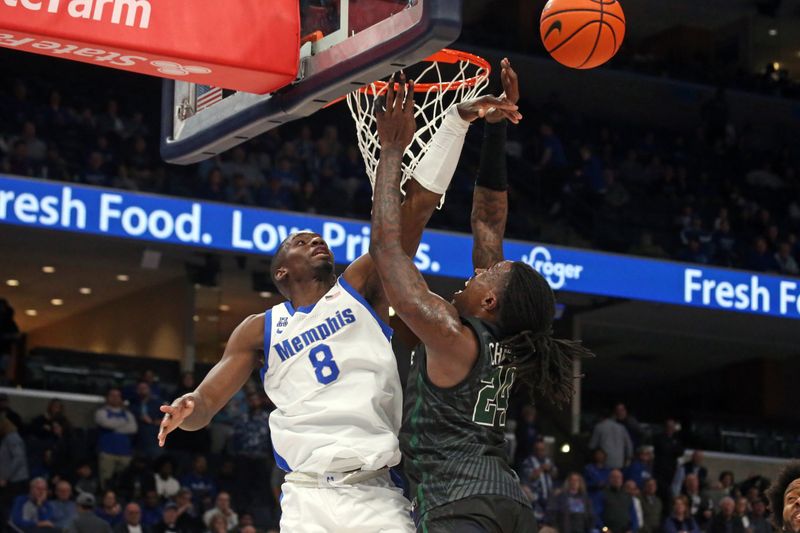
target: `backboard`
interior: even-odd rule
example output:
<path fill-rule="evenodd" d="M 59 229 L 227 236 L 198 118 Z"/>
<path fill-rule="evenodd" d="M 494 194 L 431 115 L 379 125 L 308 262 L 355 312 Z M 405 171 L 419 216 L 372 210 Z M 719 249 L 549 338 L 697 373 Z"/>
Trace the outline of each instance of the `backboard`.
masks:
<path fill-rule="evenodd" d="M 170 80 L 164 80 L 162 94 L 162 127 L 161 154 L 166 161 L 178 164 L 190 164 L 212 157 L 277 126 L 310 115 L 335 100 L 365 85 L 418 62 L 452 43 L 461 32 L 461 0 L 300 0 L 302 42 L 297 77 L 294 82 L 270 94 L 258 95 Z"/>

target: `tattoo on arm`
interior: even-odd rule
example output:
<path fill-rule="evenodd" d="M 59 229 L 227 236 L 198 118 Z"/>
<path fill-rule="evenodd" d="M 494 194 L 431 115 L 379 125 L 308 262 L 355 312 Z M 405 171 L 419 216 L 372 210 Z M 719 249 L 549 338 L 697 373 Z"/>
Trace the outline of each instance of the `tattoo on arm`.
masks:
<path fill-rule="evenodd" d="M 400 159 L 402 155 L 390 152 L 381 154 L 373 203 L 372 234 L 370 253 L 375 262 L 389 300 L 396 309 L 398 314 L 422 341 L 428 344 L 428 339 L 441 342 L 461 330 L 461 323 L 455 308 L 438 296 L 430 292 L 424 279 L 409 256 L 403 251 L 401 239 L 401 224 Z"/>
<path fill-rule="evenodd" d="M 476 186 L 474 191 L 471 218 L 471 222 L 473 237 L 473 267 L 478 268 L 488 268 L 503 260 L 503 238 L 505 231 L 508 209 L 507 191 L 496 191 L 480 186 Z"/>

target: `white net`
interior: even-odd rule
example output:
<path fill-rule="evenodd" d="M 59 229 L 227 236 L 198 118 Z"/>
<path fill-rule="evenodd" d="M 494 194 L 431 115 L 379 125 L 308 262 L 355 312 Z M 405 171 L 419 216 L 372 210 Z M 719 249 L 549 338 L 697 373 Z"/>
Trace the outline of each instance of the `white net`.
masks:
<path fill-rule="evenodd" d="M 402 183 L 408 180 L 428 149 L 433 136 L 440 126 L 446 114 L 451 107 L 463 101 L 475 98 L 483 92 L 489 83 L 489 69 L 471 59 L 456 52 L 444 50 L 439 54 L 452 54 L 452 58 L 446 62 L 432 61 L 414 78 L 417 91 L 415 95 L 415 115 L 417 122 L 417 129 L 413 141 L 406 150 L 403 162 L 403 174 Z M 375 104 L 379 96 L 385 92 L 388 86 L 385 82 L 375 82 L 348 95 L 347 102 L 356 125 L 359 148 L 366 166 L 367 174 L 374 189 L 376 174 L 380 152 L 380 147 L 375 116 Z"/>

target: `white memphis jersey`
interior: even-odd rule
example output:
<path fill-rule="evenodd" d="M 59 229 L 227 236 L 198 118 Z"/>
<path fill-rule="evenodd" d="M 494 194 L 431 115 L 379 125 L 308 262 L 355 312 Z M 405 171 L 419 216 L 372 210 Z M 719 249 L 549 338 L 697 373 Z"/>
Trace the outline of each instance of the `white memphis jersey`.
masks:
<path fill-rule="evenodd" d="M 396 465 L 400 459 L 398 436 L 402 419 L 402 390 L 391 342 L 392 331 L 378 316 L 362 296 L 341 276 L 337 282 L 315 305 L 297 309 L 289 302 L 277 305 L 265 313 L 265 366 L 262 370 L 262 379 L 266 392 L 277 408 L 270 414 L 270 428 L 276 463 L 284 470 L 318 474 L 356 470 L 373 470 Z"/>

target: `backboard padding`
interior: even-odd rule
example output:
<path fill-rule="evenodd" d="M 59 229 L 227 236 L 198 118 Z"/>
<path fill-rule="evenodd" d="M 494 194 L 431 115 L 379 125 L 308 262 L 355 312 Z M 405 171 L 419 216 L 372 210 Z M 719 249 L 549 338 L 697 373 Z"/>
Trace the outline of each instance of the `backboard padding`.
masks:
<path fill-rule="evenodd" d="M 461 0 L 418 0 L 415 4 L 362 30 L 355 35 L 302 60 L 298 82 L 269 95 L 233 94 L 208 109 L 182 120 L 177 111 L 181 96 L 189 92 L 182 82 L 164 81 L 162 95 L 162 157 L 170 163 L 189 164 L 212 157 L 278 125 L 310 115 L 332 101 L 370 82 L 381 79 L 402 68 L 416 63 L 452 43 L 459 35 L 461 28 Z"/>

